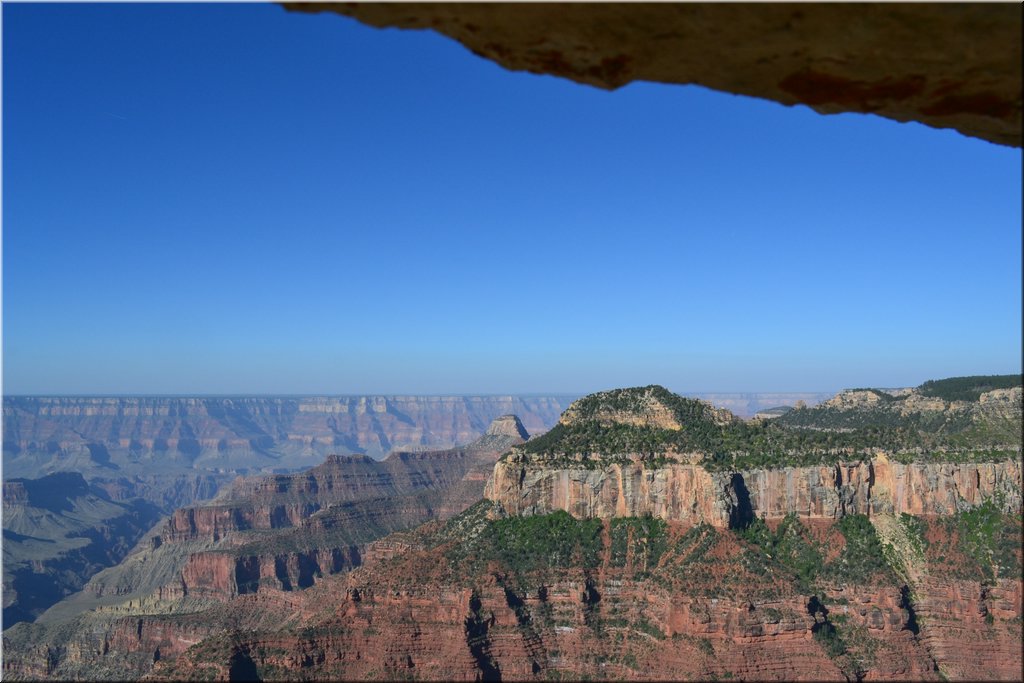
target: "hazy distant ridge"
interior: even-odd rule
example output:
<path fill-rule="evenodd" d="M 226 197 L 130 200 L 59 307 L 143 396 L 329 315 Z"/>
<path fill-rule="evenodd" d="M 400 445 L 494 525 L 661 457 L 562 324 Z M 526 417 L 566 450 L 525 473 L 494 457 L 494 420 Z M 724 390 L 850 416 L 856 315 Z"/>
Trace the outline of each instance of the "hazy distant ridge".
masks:
<path fill-rule="evenodd" d="M 530 432 L 539 432 L 551 427 L 572 397 L 538 396 L 345 396 L 323 397 L 5 397 L 3 408 L 4 431 L 3 448 L 6 476 L 36 476 L 46 471 L 71 470 L 109 474 L 130 472 L 140 465 L 169 469 L 192 468 L 226 471 L 252 471 L 294 468 L 319 464 L 330 453 L 362 453 L 377 457 L 397 449 L 437 449 L 467 443 L 481 436 L 493 418 L 507 414 L 518 414 Z"/>

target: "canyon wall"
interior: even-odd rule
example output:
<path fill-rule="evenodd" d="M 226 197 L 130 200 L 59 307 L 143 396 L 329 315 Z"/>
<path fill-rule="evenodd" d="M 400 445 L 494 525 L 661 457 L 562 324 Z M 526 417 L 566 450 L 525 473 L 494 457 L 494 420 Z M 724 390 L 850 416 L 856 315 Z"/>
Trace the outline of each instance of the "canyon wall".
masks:
<path fill-rule="evenodd" d="M 949 515 L 993 499 L 1004 512 L 1021 511 L 1021 461 L 1017 459 L 994 463 L 898 463 L 880 454 L 869 461 L 816 467 L 793 467 L 735 472 L 711 472 L 699 465 L 671 464 L 653 468 L 639 460 L 626 464 L 610 464 L 598 470 L 571 466 L 547 467 L 516 453 L 497 463 L 484 494 L 510 514 L 544 514 L 561 509 L 579 518 L 651 515 L 660 519 L 727 527 L 740 516 L 779 519 L 792 512 L 805 519 L 836 519 L 847 514 L 907 513 L 917 515 Z"/>
<path fill-rule="evenodd" d="M 6 476 L 34 476 L 54 470 L 77 470 L 91 478 L 132 475 L 177 468 L 196 468 L 219 472 L 248 472 L 290 469 L 315 465 L 331 453 L 362 453 L 378 458 L 393 450 L 422 450 L 451 448 L 480 437 L 494 418 L 507 414 L 518 414 L 529 433 L 540 433 L 551 427 L 572 397 L 546 396 L 352 396 L 344 397 L 219 397 L 197 398 L 159 397 L 5 397 L 3 405 L 3 451 Z"/>
<path fill-rule="evenodd" d="M 324 576 L 349 570 L 361 564 L 367 543 L 392 532 L 408 529 L 434 518 L 444 519 L 463 511 L 481 497 L 486 478 L 500 454 L 512 446 L 523 443 L 529 435 L 516 416 L 495 418 L 482 437 L 462 448 L 441 451 L 397 452 L 380 461 L 361 455 L 328 457 L 321 465 L 297 474 L 239 477 L 211 502 L 178 509 L 121 565 L 95 575 L 75 602 L 74 610 L 88 609 L 115 595 L 143 605 L 183 599 L 226 601 L 239 595 L 272 589 L 289 591 L 306 588 Z"/>
<path fill-rule="evenodd" d="M 748 565 L 751 548 L 735 534 L 706 528 L 698 534 L 670 522 L 666 529 L 670 543 L 652 573 L 642 564 L 650 549 L 639 538 L 618 547 L 606 528 L 595 565 L 552 567 L 539 573 L 516 574 L 491 565 L 480 574 L 466 574 L 446 556 L 448 543 L 432 547 L 428 540 L 438 528 L 402 534 L 371 544 L 363 565 L 351 573 L 317 579 L 303 591 L 288 590 L 283 583 L 295 580 L 291 567 L 248 564 L 249 578 L 264 583 L 258 592 L 240 591 L 230 602 L 200 613 L 156 613 L 152 610 L 100 610 L 86 616 L 62 638 L 46 638 L 37 624 L 8 635 L 19 649 L 3 663 L 9 678 L 45 677 L 123 678 L 127 672 L 154 680 L 231 680 L 246 667 L 263 678 L 465 680 L 583 678 L 639 680 L 932 680 L 972 678 L 1013 679 L 1020 667 L 1020 581 L 1002 578 L 991 582 L 949 576 L 935 568 L 934 577 L 920 583 L 911 603 L 896 577 L 882 571 L 856 582 L 826 582 L 826 587 L 804 592 L 780 579 L 777 566 Z M 238 584 L 238 566 L 211 564 L 195 568 L 208 583 Z M 934 550 L 922 564 L 922 570 L 957 543 L 943 532 L 932 538 Z M 842 649 L 821 635 L 831 629 L 842 635 Z M 463 527 L 456 537 L 473 535 Z"/>

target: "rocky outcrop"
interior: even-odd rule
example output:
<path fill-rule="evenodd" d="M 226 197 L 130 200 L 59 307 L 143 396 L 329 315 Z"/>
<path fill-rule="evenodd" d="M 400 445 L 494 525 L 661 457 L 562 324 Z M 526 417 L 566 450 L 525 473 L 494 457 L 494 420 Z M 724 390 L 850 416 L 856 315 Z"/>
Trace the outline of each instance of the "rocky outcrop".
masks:
<path fill-rule="evenodd" d="M 236 596 L 270 589 L 274 590 L 289 591 L 307 588 L 324 576 L 350 570 L 362 564 L 359 546 L 313 548 L 290 552 L 250 554 L 228 551 L 191 554 L 180 573 L 180 597 L 188 596 L 226 601 Z M 166 600 L 173 596 L 165 590 L 160 596 Z"/>
<path fill-rule="evenodd" d="M 635 403 L 627 409 L 605 402 L 604 397 L 609 391 L 591 395 L 589 401 L 578 401 L 569 406 L 559 419 L 559 425 L 570 426 L 586 421 L 593 421 L 605 427 L 613 425 L 623 425 L 638 426 L 676 431 L 683 427 L 674 410 L 661 401 L 650 391 L 644 391 L 637 394 L 634 399 Z M 583 412 L 585 404 L 598 403 L 585 416 Z"/>
<path fill-rule="evenodd" d="M 503 415 L 493 420 L 486 431 L 484 436 L 510 437 L 511 439 L 523 441 L 527 440 L 530 436 L 519 417 L 515 415 Z"/>
<path fill-rule="evenodd" d="M 728 411 L 676 395 L 656 385 L 595 393 L 574 401 L 549 433 L 509 452 L 496 464 L 484 494 L 511 515 L 543 514 L 561 510 L 583 519 L 648 515 L 667 520 L 726 527 L 755 518 L 779 519 L 793 513 L 801 518 L 834 520 L 850 514 L 950 515 L 992 499 L 1001 510 L 1016 514 L 1021 508 L 1020 386 L 982 392 L 983 388 L 1019 382 L 1019 376 L 955 378 L 928 383 L 898 396 L 876 389 L 847 390 L 815 408 L 792 410 L 767 424 L 762 419 L 743 424 Z M 949 443 L 934 450 L 907 445 L 886 451 L 882 443 L 941 444 L 946 437 Z M 928 394 L 939 390 L 951 396 L 974 395 L 976 400 L 945 400 Z M 822 464 L 795 467 L 790 463 L 817 462 Z"/>
<path fill-rule="evenodd" d="M 980 411 L 994 417 L 1006 419 L 1020 419 L 1024 390 L 1021 386 L 1005 389 L 998 389 L 983 393 L 979 398 Z"/>
<path fill-rule="evenodd" d="M 994 463 L 898 463 L 881 454 L 869 461 L 823 466 L 712 473 L 701 466 L 675 463 L 653 467 L 637 456 L 630 464 L 614 463 L 594 469 L 570 466 L 546 467 L 522 453 L 515 453 L 497 462 L 484 494 L 512 515 L 543 514 L 561 509 L 575 516 L 607 518 L 650 514 L 661 519 L 728 527 L 738 516 L 779 519 L 792 512 L 803 518 L 835 520 L 846 514 L 907 513 L 917 515 L 949 515 L 992 499 L 1009 514 L 1021 511 L 1021 464 L 1020 459 Z"/>
<path fill-rule="evenodd" d="M 905 417 L 915 415 L 945 413 L 949 418 L 961 414 L 970 414 L 977 419 L 1010 418 L 1020 419 L 1022 400 L 1022 386 L 1003 389 L 996 389 L 981 393 L 977 401 L 952 400 L 948 401 L 940 397 L 927 395 L 915 389 L 907 389 L 894 392 L 871 389 L 846 390 L 819 405 L 816 410 L 830 410 L 844 412 L 873 412 L 880 415 L 890 413 Z"/>
<path fill-rule="evenodd" d="M 874 408 L 878 406 L 885 400 L 886 396 L 882 392 L 873 390 L 846 390 L 838 394 L 820 405 L 821 408 L 833 408 L 841 410 L 848 410 L 869 408 Z"/>
<path fill-rule="evenodd" d="M 518 417 L 514 415 L 505 415 L 495 419 L 481 438 L 474 442 L 474 448 L 482 450 L 491 450 L 504 451 L 511 445 L 528 440 L 530 435 Z"/>
<path fill-rule="evenodd" d="M 616 88 L 635 81 L 702 85 L 716 90 L 764 98 L 790 105 L 802 103 L 821 113 L 862 112 L 944 128 L 1006 145 L 1021 146 L 1022 18 L 1018 7 L 1009 5 L 805 5 L 664 4 L 530 5 L 525 7 L 483 3 L 445 4 L 284 3 L 289 10 L 308 12 L 333 11 L 375 26 L 435 30 L 459 41 L 474 53 L 510 69 L 555 75 L 603 88 Z"/>

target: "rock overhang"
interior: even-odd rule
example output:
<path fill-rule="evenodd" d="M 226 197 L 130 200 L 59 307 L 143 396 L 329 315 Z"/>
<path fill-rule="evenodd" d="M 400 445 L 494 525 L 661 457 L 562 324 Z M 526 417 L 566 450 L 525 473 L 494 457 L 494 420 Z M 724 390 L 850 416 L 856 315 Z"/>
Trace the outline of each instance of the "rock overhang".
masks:
<path fill-rule="evenodd" d="M 512 70 L 554 75 L 600 88 L 613 89 L 635 81 L 701 85 L 716 90 L 773 100 L 786 105 L 805 104 L 820 113 L 858 112 L 875 114 L 901 122 L 916 121 L 935 128 L 948 128 L 1001 145 L 1022 146 L 1022 10 L 1018 3 L 858 3 L 854 4 L 770 3 L 634 3 L 524 4 L 498 3 L 282 3 L 289 11 L 329 12 L 350 16 L 372 26 L 434 30 L 458 41 L 474 53 Z"/>

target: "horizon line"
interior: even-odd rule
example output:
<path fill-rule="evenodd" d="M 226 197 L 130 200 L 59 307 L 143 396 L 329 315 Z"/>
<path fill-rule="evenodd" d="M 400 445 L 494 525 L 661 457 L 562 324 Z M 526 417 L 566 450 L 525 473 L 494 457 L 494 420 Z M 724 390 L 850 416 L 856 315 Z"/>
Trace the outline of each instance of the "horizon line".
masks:
<path fill-rule="evenodd" d="M 415 397 L 436 398 L 459 397 L 560 397 L 583 396 L 608 390 L 597 390 L 588 392 L 568 392 L 564 391 L 550 392 L 460 392 L 438 393 L 395 392 L 337 393 L 285 393 L 261 392 L 243 393 L 239 392 L 217 393 L 169 393 L 147 392 L 132 393 L 124 392 L 91 392 L 2 393 L 3 399 L 10 398 L 346 398 L 371 397 Z M 681 394 L 817 394 L 854 389 L 855 387 L 838 389 L 770 390 L 690 390 L 677 392 Z M 880 389 L 895 388 L 913 388 L 911 387 L 871 387 Z"/>

